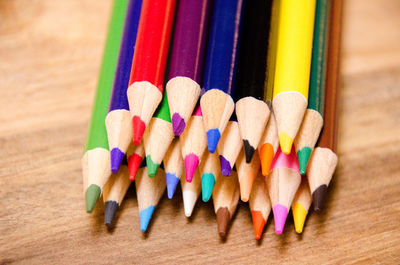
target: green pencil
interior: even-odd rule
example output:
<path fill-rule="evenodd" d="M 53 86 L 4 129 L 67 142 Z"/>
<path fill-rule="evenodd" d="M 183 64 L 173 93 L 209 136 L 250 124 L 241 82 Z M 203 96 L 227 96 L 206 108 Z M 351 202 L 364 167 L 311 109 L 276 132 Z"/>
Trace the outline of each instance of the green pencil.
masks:
<path fill-rule="evenodd" d="M 303 175 L 306 171 L 307 164 L 313 149 L 319 137 L 323 124 L 326 73 L 327 57 L 328 29 L 329 19 L 330 0 L 317 0 L 316 9 L 314 30 L 311 69 L 310 76 L 309 91 L 308 106 L 301 126 L 295 140 L 296 151 L 299 159 L 300 173 Z"/>
<path fill-rule="evenodd" d="M 145 153 L 146 153 L 146 163 L 149 177 L 155 177 L 157 170 L 163 159 L 174 137 L 170 115 L 168 100 L 166 91 L 164 88 L 163 94 L 163 98 L 161 102 L 153 116 L 150 122 L 148 127 L 145 132 L 143 137 Z"/>
<path fill-rule="evenodd" d="M 126 12 L 128 4 L 128 0 L 114 0 L 112 10 L 102 61 L 97 87 L 92 115 L 89 127 L 87 140 L 82 160 L 83 178 L 83 185 L 85 193 L 86 205 L 86 212 L 91 213 L 100 195 L 103 188 L 111 173 L 110 166 L 109 146 L 105 124 L 105 118 L 107 114 L 114 77 L 115 71 Z"/>

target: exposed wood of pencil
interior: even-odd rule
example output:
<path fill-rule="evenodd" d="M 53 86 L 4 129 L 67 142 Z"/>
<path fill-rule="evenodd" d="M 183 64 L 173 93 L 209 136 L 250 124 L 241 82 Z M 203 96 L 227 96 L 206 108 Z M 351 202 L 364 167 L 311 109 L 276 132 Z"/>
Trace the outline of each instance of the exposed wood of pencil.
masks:
<path fill-rule="evenodd" d="M 278 133 L 275 118 L 273 111 L 272 111 L 269 119 L 261 139 L 259 145 L 259 154 L 261 162 L 262 173 L 265 177 L 268 176 L 273 158 L 276 153 L 278 149 L 279 143 Z"/>
<path fill-rule="evenodd" d="M 206 131 L 216 128 L 222 133 L 226 127 L 229 120 L 234 110 L 235 105 L 231 96 L 218 89 L 211 89 L 206 94 L 201 97 L 200 102 L 203 114 L 204 127 Z"/>
<path fill-rule="evenodd" d="M 221 164 L 221 171 L 224 176 L 229 176 L 231 171 L 232 170 L 241 149 L 243 145 L 240 136 L 239 130 L 238 123 L 234 121 L 229 121 L 227 126 L 223 133 L 220 141 L 217 147 L 217 150 L 220 158 Z M 229 165 L 226 164 L 228 161 Z"/>
<path fill-rule="evenodd" d="M 182 178 L 181 179 L 181 185 L 182 193 L 184 208 L 184 212 L 186 217 L 190 217 L 191 215 L 197 200 L 201 192 L 201 176 L 199 170 L 196 170 L 192 180 L 190 183 L 186 181 L 186 177 Z"/>
<path fill-rule="evenodd" d="M 217 216 L 218 233 L 219 233 L 221 237 L 225 237 L 232 217 L 236 210 L 239 199 L 240 194 L 238 180 L 236 171 L 232 171 L 232 175 L 229 177 L 222 177 L 217 180 L 214 187 L 213 196 L 214 210 Z"/>
<path fill-rule="evenodd" d="M 156 206 L 163 194 L 166 188 L 166 183 L 164 171 L 161 169 L 158 170 L 156 176 L 153 178 L 148 177 L 147 168 L 140 168 L 135 180 L 136 191 L 139 211 L 146 209 L 151 206 Z"/>
<path fill-rule="evenodd" d="M 240 186 L 240 193 L 242 201 L 247 202 L 252 191 L 253 184 L 256 177 L 259 171 L 260 167 L 260 159 L 257 150 L 249 163 L 246 162 L 245 153 L 242 147 L 236 162 L 236 167 L 238 175 L 238 178 Z"/>
<path fill-rule="evenodd" d="M 159 118 L 152 118 L 143 136 L 143 140 L 146 157 L 150 156 L 152 161 L 156 164 L 160 165 L 174 137 L 172 129 L 172 124 L 169 122 Z"/>
<path fill-rule="evenodd" d="M 266 179 L 267 185 L 272 206 L 279 204 L 284 206 L 289 210 L 296 192 L 300 184 L 301 179 L 298 173 L 292 169 L 284 167 L 280 168 L 276 168 L 270 172 L 270 175 Z"/>
<path fill-rule="evenodd" d="M 163 160 L 165 171 L 167 173 L 173 173 L 176 177 L 180 179 L 183 173 L 183 159 L 182 161 L 180 142 L 179 138 L 175 138 L 172 142 L 168 150 L 167 151 Z"/>
<path fill-rule="evenodd" d="M 120 205 L 131 183 L 129 179 L 128 171 L 128 167 L 125 165 L 121 165 L 120 169 L 119 169 L 118 173 L 112 174 L 106 184 L 103 190 L 103 199 L 104 203 L 107 201 L 113 201 L 117 202 L 118 205 Z"/>

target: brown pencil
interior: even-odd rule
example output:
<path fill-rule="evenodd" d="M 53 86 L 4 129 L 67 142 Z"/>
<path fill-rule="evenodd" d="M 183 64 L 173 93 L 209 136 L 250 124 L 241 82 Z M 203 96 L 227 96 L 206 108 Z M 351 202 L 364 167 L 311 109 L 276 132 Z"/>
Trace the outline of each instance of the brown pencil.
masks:
<path fill-rule="evenodd" d="M 311 192 L 313 197 L 314 210 L 318 211 L 322 210 L 324 198 L 327 192 L 327 188 L 337 165 L 338 159 L 336 153 L 336 145 L 338 126 L 337 127 L 338 111 L 338 106 L 339 88 L 338 84 L 339 70 L 340 38 L 341 30 L 342 0 L 334 0 L 332 2 L 331 15 L 331 24 L 329 34 L 330 42 L 328 46 L 328 59 L 325 102 L 324 125 L 318 144 L 318 147 L 313 151 L 310 162 L 307 168 L 307 174 Z"/>

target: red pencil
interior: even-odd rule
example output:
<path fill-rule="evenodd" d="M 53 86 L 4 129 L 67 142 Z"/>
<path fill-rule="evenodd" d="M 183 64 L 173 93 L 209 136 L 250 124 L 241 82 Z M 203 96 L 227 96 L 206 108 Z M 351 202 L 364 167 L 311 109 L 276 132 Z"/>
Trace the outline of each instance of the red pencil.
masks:
<path fill-rule="evenodd" d="M 133 128 L 133 144 L 139 145 L 145 129 L 162 98 L 163 86 L 166 64 L 175 9 L 176 4 L 176 0 L 144 0 L 143 2 L 137 38 L 135 46 L 135 53 L 133 58 L 129 86 L 127 93 L 132 120 Z"/>

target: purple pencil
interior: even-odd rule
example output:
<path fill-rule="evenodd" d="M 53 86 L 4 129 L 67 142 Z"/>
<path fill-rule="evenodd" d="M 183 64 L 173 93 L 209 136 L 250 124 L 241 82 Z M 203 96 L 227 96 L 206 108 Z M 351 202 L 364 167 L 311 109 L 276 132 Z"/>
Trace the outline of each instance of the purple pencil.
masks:
<path fill-rule="evenodd" d="M 175 29 L 168 79 L 166 87 L 170 111 L 173 130 L 175 135 L 178 136 L 182 134 L 198 100 L 201 92 L 201 84 L 203 73 L 208 27 L 210 18 L 211 8 L 211 0 L 181 0 L 179 4 Z"/>
<path fill-rule="evenodd" d="M 118 171 L 124 156 L 132 139 L 132 128 L 131 117 L 129 111 L 129 106 L 127 96 L 127 90 L 129 82 L 131 66 L 134 52 L 137 33 L 140 15 L 142 4 L 142 0 L 130 0 L 125 21 L 124 28 L 115 75 L 108 113 L 105 120 L 108 138 L 110 152 L 111 166 L 111 170 L 114 174 Z"/>

